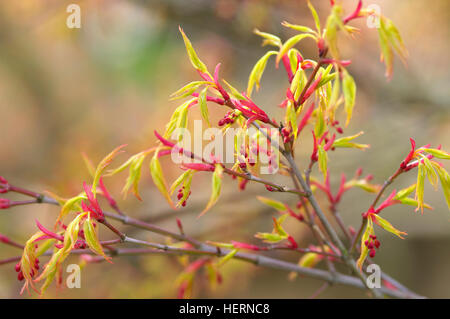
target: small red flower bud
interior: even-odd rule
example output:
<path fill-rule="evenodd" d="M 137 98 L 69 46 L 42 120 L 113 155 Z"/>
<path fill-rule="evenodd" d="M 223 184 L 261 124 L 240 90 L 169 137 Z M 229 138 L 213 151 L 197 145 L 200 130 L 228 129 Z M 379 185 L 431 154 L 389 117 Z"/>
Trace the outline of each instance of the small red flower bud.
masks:
<path fill-rule="evenodd" d="M 376 252 L 375 249 L 371 249 L 369 253 L 369 255 L 371 258 L 375 257 Z"/>
<path fill-rule="evenodd" d="M 368 241 L 367 239 L 364 243 L 367 248 L 368 245 Z"/>
<path fill-rule="evenodd" d="M 370 242 L 369 244 L 368 242 L 367 248 L 369 249 L 373 249 L 374 247 L 374 246 L 372 242 Z"/>
<path fill-rule="evenodd" d="M 0 199 L 0 209 L 6 209 L 10 208 L 10 206 L 11 204 L 9 199 L 1 198 Z"/>
<path fill-rule="evenodd" d="M 375 240 L 374 244 L 377 249 L 379 248 L 381 244 L 380 243 L 378 240 Z"/>
<path fill-rule="evenodd" d="M 22 271 L 19 272 L 17 277 L 19 281 L 25 280 L 24 279 L 24 277 Z"/>
<path fill-rule="evenodd" d="M 18 272 L 20 271 L 21 267 L 20 262 L 16 264 L 15 267 L 15 271 Z"/>
<path fill-rule="evenodd" d="M 271 192 L 274 191 L 274 188 L 269 185 L 266 184 L 265 186 L 267 190 Z"/>

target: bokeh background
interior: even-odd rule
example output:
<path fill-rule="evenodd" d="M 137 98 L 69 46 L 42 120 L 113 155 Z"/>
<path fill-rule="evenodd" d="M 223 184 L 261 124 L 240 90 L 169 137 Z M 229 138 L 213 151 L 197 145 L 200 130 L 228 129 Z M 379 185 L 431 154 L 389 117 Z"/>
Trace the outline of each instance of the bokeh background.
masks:
<path fill-rule="evenodd" d="M 89 178 L 81 157 L 84 151 L 95 163 L 116 146 L 126 143 L 128 156 L 155 144 L 153 129 L 162 130 L 177 102 L 168 101 L 168 96 L 182 85 L 198 78 L 186 56 L 178 25 L 185 29 L 202 60 L 212 69 L 218 61 L 222 63 L 222 76 L 241 89 L 245 89 L 249 72 L 256 61 L 267 49 L 260 46 L 260 39 L 252 33 L 254 27 L 277 34 L 285 39 L 293 34 L 279 25 L 282 20 L 312 26 L 313 22 L 305 2 L 300 0 L 211 0 L 99 1 L 28 0 L 24 1 L 1 1 L 0 9 L 0 173 L 15 184 L 27 186 L 37 191 L 50 190 L 67 197 L 80 192 L 82 181 Z M 357 102 L 352 123 L 345 133 L 366 132 L 360 140 L 372 145 L 367 151 L 343 150 L 330 155 L 332 183 L 336 188 L 341 171 L 350 176 L 360 165 L 380 183 L 393 172 L 409 148 L 409 137 L 414 137 L 419 145 L 430 143 L 450 149 L 449 39 L 450 33 L 450 2 L 443 0 L 386 1 L 370 0 L 382 7 L 382 12 L 396 23 L 402 34 L 410 55 L 407 69 L 396 59 L 393 80 L 387 83 L 379 57 L 376 31 L 367 28 L 364 19 L 353 23 L 363 31 L 354 40 L 342 39 L 343 56 L 354 61 L 349 68 L 358 85 Z M 400 229 L 409 232 L 405 241 L 379 230 L 382 246 L 375 260 L 388 273 L 418 293 L 431 297 L 450 297 L 450 216 L 442 194 L 428 187 L 425 199 L 436 208 L 421 215 L 409 207 L 397 207 L 386 211 L 386 217 Z M 181 218 L 188 233 L 199 238 L 220 241 L 239 240 L 253 243 L 256 231 L 270 231 L 272 211 L 265 208 L 253 196 L 264 189 L 259 185 L 248 185 L 246 192 L 238 192 L 236 183 L 229 180 L 216 207 L 201 219 L 195 218 L 209 197 L 209 175 L 195 179 L 188 207 L 174 214 L 152 184 L 146 163 L 141 184 L 142 204 L 131 195 L 120 201 L 122 209 L 133 216 L 154 222 L 171 229 L 176 229 L 175 214 Z M 182 269 L 177 259 L 160 256 L 116 258 L 114 264 L 90 264 L 82 271 L 82 289 L 49 289 L 47 296 L 62 298 L 171 298 L 177 296 L 174 280 Z M 257 268 L 238 261 L 232 261 L 223 268 L 224 282 L 214 291 L 209 290 L 204 279 L 193 288 L 195 297 L 307 298 L 321 285 L 319 281 L 305 278 L 289 281 L 285 272 Z M 51 226 L 57 213 L 56 208 L 43 205 L 0 211 L 0 232 L 23 243 L 35 230 L 34 219 Z M 281 114 L 278 108 L 286 87 L 285 75 L 270 62 L 254 100 L 271 114 Z M 355 227 L 374 196 L 354 189 L 348 193 L 339 209 L 344 220 Z M 21 287 L 12 265 L 0 266 L 0 298 L 17 298 Z M 82 29 L 68 29 L 66 7 L 72 2 L 81 5 Z M 366 297 L 360 290 L 335 285 L 324 292 L 321 297 Z M 126 174 L 106 180 L 111 191 L 119 197 Z M 288 227 L 304 247 L 311 241 L 309 232 L 302 228 Z M 323 24 L 329 10 L 329 2 L 314 0 Z M 0 245 L 0 259 L 21 254 L 18 250 Z M 305 57 L 315 58 L 315 51 L 311 43 L 304 42 L 300 47 Z M 396 188 L 406 187 L 415 181 L 413 173 L 399 178 Z M 165 164 L 166 177 L 172 182 L 181 171 Z M 125 228 L 141 239 L 161 241 L 158 237 Z M 224 111 L 210 105 L 212 117 L 219 119 Z M 279 257 L 296 262 L 298 256 L 279 253 Z M 299 159 L 308 154 L 309 145 L 299 150 Z M 350 11 L 357 1 L 343 1 Z M 288 196 L 280 195 L 273 198 L 289 200 Z"/>

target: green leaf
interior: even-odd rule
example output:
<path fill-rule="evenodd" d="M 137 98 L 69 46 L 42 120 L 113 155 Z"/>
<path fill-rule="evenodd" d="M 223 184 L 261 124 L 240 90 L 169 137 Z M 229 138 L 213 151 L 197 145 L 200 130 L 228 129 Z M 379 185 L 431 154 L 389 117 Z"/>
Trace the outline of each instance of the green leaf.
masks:
<path fill-rule="evenodd" d="M 405 238 L 401 236 L 403 235 L 407 235 L 407 233 L 398 230 L 390 224 L 391 223 L 387 221 L 377 214 L 371 214 L 372 218 L 374 218 L 374 222 L 385 230 L 397 236 L 402 239 L 404 239 Z"/>
<path fill-rule="evenodd" d="M 284 26 L 300 32 L 316 34 L 316 31 L 308 27 L 299 25 L 295 25 L 290 23 L 286 21 L 283 21 L 281 24 Z"/>
<path fill-rule="evenodd" d="M 295 140 L 297 137 L 297 114 L 294 106 L 292 102 L 293 101 L 288 101 L 286 109 L 286 120 L 291 126 L 294 133 Z"/>
<path fill-rule="evenodd" d="M 105 258 L 105 260 L 112 263 L 110 257 L 106 256 L 106 254 L 105 254 L 98 238 L 97 230 L 94 226 L 89 214 L 88 213 L 88 217 L 85 221 L 83 225 L 83 229 L 86 242 L 88 245 L 91 251 L 92 251 L 96 254 L 101 256 Z"/>
<path fill-rule="evenodd" d="M 333 147 L 338 148 L 353 148 L 364 149 L 369 147 L 369 145 L 365 144 L 360 144 L 351 142 L 351 141 L 365 133 L 361 130 L 360 132 L 354 135 L 340 138 L 335 140 L 333 144 Z"/>
<path fill-rule="evenodd" d="M 317 13 L 315 9 L 309 0 L 308 0 L 307 4 L 309 8 L 314 19 L 317 31 L 319 35 L 321 34 L 321 30 L 320 21 Z"/>
<path fill-rule="evenodd" d="M 119 153 L 123 152 L 122 149 L 127 145 L 121 145 L 116 148 L 111 152 L 104 158 L 102 160 L 98 165 L 95 172 L 92 187 L 92 193 L 94 194 L 94 198 L 96 195 L 96 187 L 102 175 L 106 168 L 110 165 L 112 161 Z"/>
<path fill-rule="evenodd" d="M 281 46 L 281 39 L 278 37 L 272 34 L 264 32 L 259 31 L 258 29 L 254 29 L 254 33 L 264 38 L 263 45 L 263 46 L 268 45 L 279 47 Z"/>
<path fill-rule="evenodd" d="M 432 164 L 435 168 L 438 174 L 439 180 L 440 180 L 443 191 L 445 198 L 447 204 L 450 211 L 450 176 L 446 170 L 437 163 L 436 162 L 432 162 Z"/>
<path fill-rule="evenodd" d="M 226 81 L 224 80 L 222 80 L 227 86 L 230 90 L 231 91 L 231 95 L 240 100 L 244 100 L 246 99 L 239 91 Z"/>
<path fill-rule="evenodd" d="M 193 174 L 193 171 L 191 170 L 187 170 L 177 178 L 172 184 L 169 191 L 170 195 L 172 195 L 177 188 L 189 177 L 189 175 Z"/>
<path fill-rule="evenodd" d="M 365 241 L 369 240 L 370 235 L 374 235 L 373 223 L 371 219 L 372 218 L 368 218 L 366 228 L 364 233 L 362 237 L 361 238 L 361 252 L 360 256 L 357 261 L 357 267 L 361 270 L 365 260 L 366 260 L 369 251 L 367 246 L 365 245 Z"/>
<path fill-rule="evenodd" d="M 200 107 L 201 113 L 202 116 L 207 123 L 210 128 L 211 126 L 209 119 L 209 114 L 207 106 L 207 101 L 206 97 L 207 89 L 209 88 L 204 88 L 201 92 L 198 97 L 198 103 Z"/>
<path fill-rule="evenodd" d="M 234 257 L 238 251 L 237 249 L 232 249 L 227 255 L 220 259 L 220 260 L 217 265 L 217 267 L 219 267 L 223 266 L 223 265 Z"/>
<path fill-rule="evenodd" d="M 412 184 L 412 185 L 397 192 L 394 198 L 392 199 L 396 200 L 400 200 L 407 197 L 408 196 L 412 193 L 413 193 L 416 188 L 416 184 Z"/>
<path fill-rule="evenodd" d="M 248 82 L 247 93 L 247 94 L 250 98 L 255 84 L 257 89 L 259 89 L 260 83 L 261 78 L 267 64 L 267 62 L 270 57 L 270 56 L 278 54 L 278 52 L 274 51 L 268 51 L 264 56 L 259 59 L 253 68 L 250 74 Z"/>
<path fill-rule="evenodd" d="M 271 243 L 277 243 L 287 238 L 280 235 L 281 234 L 273 233 L 264 233 L 258 232 L 255 236 L 255 237 L 264 241 L 264 242 Z"/>
<path fill-rule="evenodd" d="M 343 90 L 345 102 L 345 110 L 347 114 L 346 126 L 348 125 L 350 120 L 352 116 L 353 110 L 355 104 L 356 90 L 356 85 L 353 78 L 348 72 L 344 72 L 343 83 Z"/>
<path fill-rule="evenodd" d="M 328 157 L 327 153 L 324 149 L 322 145 L 318 145 L 318 158 L 319 168 L 323 175 L 325 180 L 327 177 L 327 167 Z"/>
<path fill-rule="evenodd" d="M 197 90 L 200 86 L 205 85 L 213 85 L 214 83 L 206 81 L 194 81 L 190 83 L 189 83 L 177 91 L 171 94 L 171 99 L 169 100 L 174 100 L 182 98 L 189 96 Z"/>
<path fill-rule="evenodd" d="M 345 29 L 341 19 L 342 11 L 342 5 L 334 4 L 333 8 L 331 13 L 327 19 L 326 27 L 324 37 L 327 42 L 329 50 L 331 54 L 334 59 L 339 60 L 339 51 L 337 45 L 337 34 L 339 29 Z"/>
<path fill-rule="evenodd" d="M 206 213 L 217 201 L 220 195 L 222 182 L 223 172 L 223 168 L 221 164 L 217 164 L 216 163 L 214 172 L 212 176 L 212 190 L 210 198 L 208 203 L 205 209 L 200 213 L 199 217 Z"/>
<path fill-rule="evenodd" d="M 129 175 L 127 179 L 126 183 L 122 190 L 122 193 L 126 196 L 130 188 L 133 187 L 132 190 L 134 195 L 140 200 L 142 200 L 139 194 L 139 188 L 138 190 L 139 183 L 141 176 L 141 171 L 143 162 L 146 156 L 146 154 L 144 153 L 140 153 L 135 156 L 130 164 L 129 169 Z"/>
<path fill-rule="evenodd" d="M 416 186 L 415 200 L 417 200 L 418 204 L 417 211 L 420 207 L 422 214 L 423 212 L 424 203 L 423 201 L 424 195 L 424 191 L 425 171 L 424 164 L 420 163 L 419 162 L 418 168 L 418 172 Z"/>
<path fill-rule="evenodd" d="M 262 203 L 275 209 L 280 212 L 285 212 L 289 209 L 288 208 L 284 203 L 268 198 L 260 196 L 257 196 L 257 199 L 262 202 Z"/>
<path fill-rule="evenodd" d="M 60 211 L 60 213 L 57 219 L 56 224 L 61 221 L 62 222 L 65 217 L 71 211 L 75 208 L 80 209 L 79 204 L 83 199 L 87 199 L 88 198 L 84 195 L 78 195 L 65 201 L 65 202 Z"/>
<path fill-rule="evenodd" d="M 179 27 L 179 30 L 182 35 L 186 48 L 189 58 L 191 62 L 194 67 L 195 68 L 203 73 L 205 73 L 209 74 L 206 66 L 198 57 L 190 41 L 186 35 L 181 27 Z"/>
<path fill-rule="evenodd" d="M 310 34 L 299 34 L 288 39 L 281 47 L 276 59 L 277 66 L 279 62 L 286 53 L 299 42 L 305 38 L 309 38 L 316 39 L 316 37 Z"/>
<path fill-rule="evenodd" d="M 320 254 L 314 252 L 310 252 L 303 255 L 300 259 L 298 263 L 298 265 L 302 267 L 313 268 L 323 259 L 320 255 Z"/>
<path fill-rule="evenodd" d="M 442 159 L 450 159 L 450 154 L 442 150 L 426 148 L 426 149 L 423 150 L 437 158 Z"/>
<path fill-rule="evenodd" d="M 170 205 L 173 208 L 175 208 L 169 194 L 167 190 L 167 185 L 163 175 L 162 169 L 160 163 L 158 159 L 158 152 L 155 152 L 155 154 L 152 159 L 150 163 L 150 170 L 153 181 L 155 185 Z"/>

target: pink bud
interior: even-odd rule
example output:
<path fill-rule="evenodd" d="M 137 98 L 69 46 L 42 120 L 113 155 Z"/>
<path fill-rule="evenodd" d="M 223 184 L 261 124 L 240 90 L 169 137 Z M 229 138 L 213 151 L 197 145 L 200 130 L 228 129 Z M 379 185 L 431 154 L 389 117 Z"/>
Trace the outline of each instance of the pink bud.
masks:
<path fill-rule="evenodd" d="M 0 235 L 0 242 L 7 244 L 10 242 L 10 239 L 7 237 L 1 234 Z"/>
<path fill-rule="evenodd" d="M 0 209 L 6 209 L 10 208 L 11 204 L 10 200 L 9 199 L 1 198 L 0 199 Z"/>
<path fill-rule="evenodd" d="M 375 257 L 376 252 L 375 249 L 371 249 L 369 253 L 369 255 L 371 258 Z"/>

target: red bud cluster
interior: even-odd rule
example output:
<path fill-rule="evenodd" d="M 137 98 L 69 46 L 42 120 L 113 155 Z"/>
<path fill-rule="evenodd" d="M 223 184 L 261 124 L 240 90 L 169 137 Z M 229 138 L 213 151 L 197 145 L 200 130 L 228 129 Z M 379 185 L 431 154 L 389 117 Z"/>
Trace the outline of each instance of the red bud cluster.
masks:
<path fill-rule="evenodd" d="M 184 191 L 185 187 L 184 186 L 182 187 L 178 190 L 177 199 L 180 200 L 184 197 Z M 184 207 L 186 206 L 186 202 L 190 195 L 191 195 L 191 191 L 190 190 L 186 198 L 182 203 L 181 205 Z"/>
<path fill-rule="evenodd" d="M 233 124 L 235 122 L 236 114 L 232 111 L 230 111 L 225 114 L 225 117 L 218 121 L 218 126 L 223 126 L 227 124 Z"/>
<path fill-rule="evenodd" d="M 9 183 L 8 182 L 4 177 L 0 176 L 0 194 L 3 193 L 7 193 L 10 189 Z"/>
<path fill-rule="evenodd" d="M 24 276 L 22 271 L 21 268 L 21 264 L 20 262 L 15 265 L 15 270 L 18 274 L 17 279 L 20 281 L 24 280 Z M 31 277 L 33 277 L 38 273 L 36 272 L 40 269 L 39 262 L 40 262 L 38 258 L 36 258 L 35 261 L 33 269 L 31 269 L 30 274 Z"/>
<path fill-rule="evenodd" d="M 376 248 L 377 250 L 380 246 L 380 243 L 378 239 L 377 241 L 377 236 L 373 235 L 371 235 L 370 234 L 369 239 L 364 242 L 365 246 L 369 249 L 369 255 L 371 258 L 375 257 L 376 253 Z"/>

